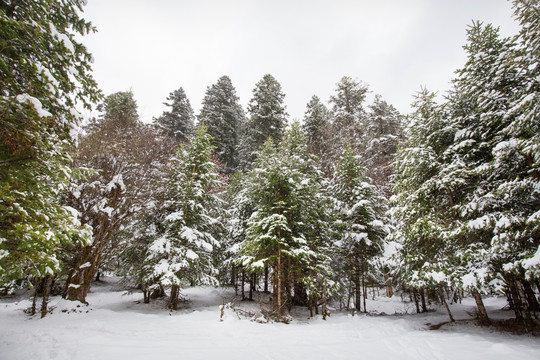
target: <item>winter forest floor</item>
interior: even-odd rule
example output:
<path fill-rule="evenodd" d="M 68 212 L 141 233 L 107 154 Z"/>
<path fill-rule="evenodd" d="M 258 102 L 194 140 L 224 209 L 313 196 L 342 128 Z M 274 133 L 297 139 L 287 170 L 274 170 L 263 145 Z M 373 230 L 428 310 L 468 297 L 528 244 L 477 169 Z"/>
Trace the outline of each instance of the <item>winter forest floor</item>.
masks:
<path fill-rule="evenodd" d="M 352 315 L 346 312 L 332 311 L 332 315 L 324 322 L 320 317 L 308 319 L 309 312 L 295 308 L 295 319 L 289 324 L 276 323 L 260 324 L 227 309 L 221 322 L 219 306 L 224 302 L 235 301 L 237 306 L 249 312 L 256 312 L 258 304 L 251 302 L 237 302 L 231 289 L 200 287 L 184 289 L 182 293 L 188 301 L 182 304 L 182 309 L 171 313 L 165 309 L 165 303 L 159 300 L 149 304 L 142 304 L 142 293 L 123 290 L 115 278 L 106 278 L 94 285 L 87 299 L 90 305 L 78 305 L 55 297 L 49 302 L 54 311 L 43 319 L 29 317 L 24 311 L 31 306 L 30 294 L 0 299 L 0 360 L 93 359 L 242 359 L 390 359 L 499 359 L 540 359 L 540 338 L 527 335 L 515 335 L 500 332 L 491 327 L 479 327 L 471 320 L 474 309 L 473 299 L 465 299 L 462 304 L 452 304 L 452 310 L 457 321 L 453 324 L 444 324 L 437 330 L 429 330 L 434 325 L 448 322 L 445 310 L 437 308 L 425 314 L 414 314 L 414 304 L 401 302 L 401 297 L 369 299 L 367 305 L 370 314 Z M 512 312 L 500 310 L 506 304 L 503 298 L 486 298 L 486 305 L 491 316 L 498 319 L 511 318 Z"/>

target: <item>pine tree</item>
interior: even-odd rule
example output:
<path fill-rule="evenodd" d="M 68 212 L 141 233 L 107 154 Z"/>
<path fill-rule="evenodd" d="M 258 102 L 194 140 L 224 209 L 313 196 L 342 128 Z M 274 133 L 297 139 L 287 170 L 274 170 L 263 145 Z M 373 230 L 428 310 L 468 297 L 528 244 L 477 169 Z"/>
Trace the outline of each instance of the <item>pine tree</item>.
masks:
<path fill-rule="evenodd" d="M 108 95 L 103 103 L 98 106 L 98 110 L 102 111 L 102 120 L 108 122 L 114 123 L 116 127 L 126 128 L 135 126 L 138 124 L 139 118 L 137 111 L 137 106 L 132 90 L 128 91 L 118 92 Z"/>
<path fill-rule="evenodd" d="M 317 96 L 313 95 L 311 99 L 306 106 L 306 109 L 304 117 L 304 122 L 302 126 L 302 130 L 306 133 L 308 144 L 311 144 L 317 141 L 320 133 L 329 122 L 329 117 L 328 110 L 326 107 Z"/>
<path fill-rule="evenodd" d="M 510 105 L 509 114 L 512 118 L 512 123 L 502 131 L 507 135 L 511 135 L 513 139 L 520 139 L 516 146 L 521 155 L 520 158 L 529 165 L 513 178 L 507 179 L 502 188 L 509 189 L 512 182 L 517 183 L 511 192 L 517 196 L 505 197 L 511 191 L 505 191 L 499 198 L 505 198 L 507 208 L 518 209 L 522 221 L 518 227 L 522 232 L 521 240 L 529 236 L 534 241 L 525 243 L 520 261 L 519 271 L 524 271 L 526 279 L 531 281 L 540 279 L 540 264 L 531 259 L 540 257 L 540 229 L 539 194 L 537 190 L 538 186 L 538 176 L 534 175 L 540 173 L 540 48 L 540 23 L 538 19 L 540 4 L 536 1 L 530 0 L 514 1 L 515 17 L 521 25 L 521 30 L 515 41 L 518 43 L 517 57 L 510 63 L 516 66 L 522 75 L 520 79 L 522 85 L 520 91 L 514 92 Z M 498 161 L 513 162 L 512 146 L 504 146 Z"/>
<path fill-rule="evenodd" d="M 351 142 L 363 134 L 363 129 L 361 129 L 361 123 L 366 111 L 363 106 L 368 90 L 368 86 L 345 75 L 336 85 L 336 92 L 335 96 L 331 96 L 333 123 L 336 132 L 343 136 L 345 142 Z"/>
<path fill-rule="evenodd" d="M 181 145 L 171 164 L 171 172 L 166 197 L 158 210 L 160 216 L 154 238 L 148 250 L 148 255 L 146 259 L 148 272 L 146 278 L 148 283 L 158 283 L 164 286 L 171 286 L 169 308 L 177 309 L 180 289 L 184 284 L 205 284 L 217 285 L 217 270 L 213 262 L 212 252 L 220 245 L 215 236 L 221 227 L 220 222 L 215 216 L 215 211 L 221 207 L 221 201 L 216 193 L 221 186 L 219 177 L 215 172 L 216 166 L 211 159 L 212 147 L 211 138 L 206 132 L 206 128 L 202 125 L 190 140 L 190 145 Z"/>
<path fill-rule="evenodd" d="M 493 26 L 474 23 L 468 30 L 469 40 L 465 48 L 469 56 L 464 68 L 459 70 L 455 85 L 454 96 L 450 97 L 449 106 L 453 111 L 452 124 L 457 130 L 455 144 L 451 149 L 452 167 L 466 175 L 459 177 L 455 170 L 448 175 L 456 183 L 461 178 L 463 183 L 451 190 L 460 216 L 459 238 L 463 251 L 459 259 L 460 269 L 458 278 L 468 287 L 476 287 L 475 291 L 493 287 L 493 280 L 499 277 L 503 279 L 512 298 L 517 318 L 531 318 L 531 309 L 540 310 L 538 302 L 534 299 L 529 281 L 535 278 L 532 271 L 527 280 L 525 275 L 527 259 L 537 253 L 540 242 L 538 222 L 535 218 L 540 200 L 535 189 L 538 185 L 537 177 L 531 174 L 538 172 L 538 163 L 534 161 L 538 140 L 535 132 L 539 127 L 534 117 L 538 112 L 530 101 L 538 97 L 538 81 L 530 62 L 521 60 L 535 58 L 527 47 L 527 40 L 521 38 L 528 31 L 523 31 L 514 39 L 501 39 Z M 517 1 L 515 5 L 517 15 L 539 9 L 526 2 Z M 525 29 L 531 24 L 526 21 L 521 24 Z"/>
<path fill-rule="evenodd" d="M 376 95 L 373 103 L 369 107 L 369 111 L 366 116 L 365 137 L 366 148 L 363 154 L 363 163 L 374 183 L 383 193 L 387 197 L 391 197 L 390 177 L 392 173 L 392 169 L 391 164 L 394 160 L 397 149 L 397 145 L 402 133 L 402 124 L 403 118 L 396 109 L 385 101 L 378 95 Z"/>
<path fill-rule="evenodd" d="M 484 226 L 489 223 L 488 202 L 480 199 L 491 184 L 486 187 L 479 170 L 492 160 L 493 136 L 501 125 L 507 96 L 516 83 L 510 71 L 504 80 L 497 75 L 501 55 L 506 54 L 511 47 L 509 39 L 501 39 L 496 28 L 490 25 L 485 26 L 477 21 L 468 30 L 468 43 L 464 47 L 469 57 L 464 67 L 457 71 L 458 77 L 454 81 L 454 87 L 448 98 L 447 109 L 450 125 L 455 131 L 454 142 L 446 152 L 447 158 L 439 176 L 441 184 L 446 190 L 451 201 L 454 232 L 449 234 L 447 242 L 453 245 L 456 256 L 451 270 L 453 282 L 477 293 L 489 288 L 490 281 L 494 279 L 495 272 L 486 253 L 490 248 L 493 234 Z M 489 97 L 496 100 L 492 103 L 484 101 Z"/>
<path fill-rule="evenodd" d="M 445 185 L 441 181 L 441 175 L 445 167 L 445 152 L 452 143 L 455 131 L 449 124 L 442 107 L 435 102 L 435 94 L 423 89 L 417 96 L 413 104 L 414 112 L 410 115 L 408 123 L 404 131 L 407 140 L 399 149 L 395 163 L 394 188 L 395 195 L 393 212 L 397 229 L 392 233 L 392 239 L 401 245 L 399 253 L 401 277 L 405 284 L 416 289 L 429 288 L 440 292 L 441 287 L 451 283 L 453 250 L 447 236 L 452 230 L 450 218 L 452 214 L 451 210 L 454 205 Z"/>
<path fill-rule="evenodd" d="M 382 254 L 384 239 L 388 232 L 387 220 L 384 214 L 386 201 L 379 193 L 376 188 L 364 174 L 365 170 L 361 164 L 358 157 L 351 146 L 347 144 L 339 161 L 330 190 L 335 201 L 336 222 L 335 227 L 339 236 L 336 242 L 337 247 L 341 249 L 341 257 L 338 261 L 346 273 L 344 278 L 351 279 L 354 287 L 355 309 L 361 311 L 361 298 L 364 302 L 364 313 L 366 310 L 365 300 L 367 296 L 365 290 L 367 281 L 374 280 L 370 262 L 377 256 Z"/>
<path fill-rule="evenodd" d="M 226 172 L 232 172 L 238 165 L 238 150 L 241 127 L 243 126 L 245 115 L 241 105 L 238 103 L 239 99 L 229 77 L 223 76 L 218 79 L 217 83 L 208 88 L 204 97 L 201 112 L 198 118 L 199 124 L 203 124 L 207 127 L 209 135 L 213 138 L 212 142 L 215 147 L 215 153 L 218 158 L 226 167 Z"/>
<path fill-rule="evenodd" d="M 364 125 L 366 112 L 364 108 L 364 103 L 369 87 L 365 84 L 354 80 L 348 76 L 344 76 L 336 85 L 335 95 L 330 97 L 332 122 L 328 141 L 329 148 L 322 160 L 321 165 L 329 177 L 333 174 L 335 167 L 346 144 L 349 143 L 358 151 L 363 151 L 365 148 L 364 138 L 365 132 Z"/>
<path fill-rule="evenodd" d="M 256 85 L 253 91 L 253 96 L 248 106 L 248 110 L 249 118 L 245 125 L 243 132 L 240 149 L 241 162 L 243 167 L 249 166 L 256 159 L 256 153 L 265 141 L 270 137 L 276 144 L 282 139 L 287 122 L 287 118 L 286 108 L 283 102 L 285 95 L 281 90 L 281 86 L 272 75 L 267 74 Z"/>
<path fill-rule="evenodd" d="M 194 113 L 189 101 L 182 87 L 170 93 L 166 100 L 170 101 L 163 104 L 170 108 L 170 111 L 166 111 L 158 118 L 153 119 L 157 126 L 170 136 L 174 136 L 178 141 L 187 142 L 188 137 L 192 135 L 194 127 Z"/>
<path fill-rule="evenodd" d="M 321 158 L 326 155 L 329 146 L 330 124 L 330 115 L 328 110 L 324 104 L 320 100 L 317 96 L 313 95 L 306 107 L 302 129 L 306 134 L 308 143 L 308 150 Z"/>
<path fill-rule="evenodd" d="M 406 132 L 409 138 L 396 163 L 396 186 L 398 206 L 395 210 L 401 225 L 395 237 L 403 239 L 402 255 L 404 268 L 408 269 L 410 282 L 418 286 L 442 284 L 450 284 L 470 290 L 476 299 L 481 322 L 489 321 L 480 294 L 484 291 L 506 291 L 511 300 L 517 319 L 531 319 L 531 310 L 540 308 L 534 297 L 530 282 L 535 280 L 535 261 L 529 260 L 537 256 L 539 243 L 537 211 L 540 202 L 535 189 L 538 185 L 535 157 L 538 123 L 534 121 L 537 105 L 532 100 L 538 97 L 538 80 L 534 77 L 535 61 L 530 62 L 532 49 L 527 49 L 526 30 L 514 38 L 500 38 L 496 28 L 476 22 L 468 30 L 468 42 L 465 48 L 468 58 L 464 67 L 457 71 L 458 76 L 445 104 L 439 107 L 431 106 L 429 100 L 418 104 L 415 118 Z M 538 13 L 538 6 L 524 1 L 515 1 L 517 17 L 530 11 Z M 524 16 L 524 19 L 535 19 L 532 27 L 538 29 L 537 17 Z M 530 29 L 526 20 L 522 25 L 525 29 Z"/>
<path fill-rule="evenodd" d="M 325 299 L 333 285 L 330 279 L 329 257 L 324 249 L 328 249 L 328 206 L 322 190 L 322 177 L 313 159 L 307 152 L 305 138 L 296 122 L 277 149 L 270 138 L 264 145 L 246 181 L 245 201 L 250 201 L 254 211 L 247 222 L 244 241 L 240 246 L 240 263 L 253 271 L 261 271 L 266 266 L 271 267 L 274 281 L 274 312 L 279 320 L 286 321 L 292 301 L 292 286 L 289 280 L 302 285 L 308 296 L 313 297 L 317 291 Z"/>
<path fill-rule="evenodd" d="M 238 296 L 238 283 L 245 275 L 246 270 L 241 261 L 239 261 L 240 255 L 240 245 L 245 241 L 247 225 L 250 217 L 254 211 L 255 206 L 254 200 L 248 196 L 247 186 L 248 178 L 247 174 L 243 172 L 238 172 L 230 180 L 227 193 L 226 212 L 226 225 L 227 235 L 224 240 L 224 255 L 227 260 L 223 262 L 222 271 L 223 274 L 230 274 L 230 279 L 231 285 L 234 285 Z M 268 275 L 269 267 L 265 266 L 263 271 L 266 273 L 265 282 L 265 291 L 268 291 Z M 244 288 L 241 288 L 242 295 L 242 299 L 245 300 Z"/>
<path fill-rule="evenodd" d="M 91 75 L 90 63 L 92 58 L 83 45 L 74 40 L 76 35 L 85 35 L 95 29 L 81 17 L 82 2 L 74 0 L 60 1 L 5 1 L 0 4 L 0 114 L 0 245 L 0 286 L 10 288 L 14 279 L 21 279 L 30 274 L 38 278 L 50 276 L 58 272 L 61 266 L 57 253 L 62 246 L 77 242 L 85 243 L 90 240 L 91 231 L 80 223 L 77 211 L 60 203 L 60 196 L 76 173 L 69 168 L 70 158 L 67 148 L 74 142 L 70 132 L 79 124 L 80 116 L 74 107 L 81 106 L 90 109 L 92 103 L 98 102 L 101 95 Z"/>

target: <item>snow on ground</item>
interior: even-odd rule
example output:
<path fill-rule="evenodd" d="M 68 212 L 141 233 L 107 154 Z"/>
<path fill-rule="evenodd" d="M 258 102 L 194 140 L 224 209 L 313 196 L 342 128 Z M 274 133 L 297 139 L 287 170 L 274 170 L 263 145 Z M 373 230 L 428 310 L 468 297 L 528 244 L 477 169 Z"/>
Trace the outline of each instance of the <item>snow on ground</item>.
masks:
<path fill-rule="evenodd" d="M 440 330 L 430 331 L 428 325 L 447 321 L 446 312 L 439 310 L 416 316 L 410 304 L 404 304 L 398 296 L 391 299 L 381 297 L 367 303 L 369 311 L 388 314 L 379 316 L 359 315 L 335 311 L 325 322 L 321 318 L 307 319 L 307 312 L 295 312 L 297 319 L 290 324 L 273 323 L 259 324 L 226 309 L 224 321 L 220 321 L 220 304 L 234 300 L 234 290 L 205 287 L 184 289 L 182 294 L 190 300 L 182 305 L 184 309 L 171 313 L 164 309 L 165 303 L 161 301 L 143 305 L 141 293 L 121 290 L 113 279 L 107 277 L 104 282 L 95 285 L 87 299 L 91 306 L 79 305 L 54 297 L 49 304 L 56 308 L 45 319 L 31 318 L 22 311 L 32 304 L 27 298 L 0 298 L 0 360 L 95 359 L 237 359 L 241 358 L 262 359 L 413 359 L 417 360 L 468 359 L 486 358 L 491 360 L 504 359 L 540 359 L 540 342 L 538 338 L 498 333 L 466 323 L 452 326 L 443 326 Z M 452 306 L 457 319 L 469 319 L 475 303 L 468 301 Z M 489 311 L 494 311 L 495 316 L 512 316 L 497 310 L 504 305 L 503 299 L 491 298 L 485 301 Z M 258 307 L 255 303 L 239 302 L 238 306 L 253 312 Z"/>

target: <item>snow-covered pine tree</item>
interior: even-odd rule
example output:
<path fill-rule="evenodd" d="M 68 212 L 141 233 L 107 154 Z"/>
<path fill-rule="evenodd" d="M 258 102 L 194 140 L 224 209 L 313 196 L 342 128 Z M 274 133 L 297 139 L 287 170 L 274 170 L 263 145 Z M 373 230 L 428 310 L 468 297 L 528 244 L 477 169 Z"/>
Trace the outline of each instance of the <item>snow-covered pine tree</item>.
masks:
<path fill-rule="evenodd" d="M 365 130 L 366 148 L 362 155 L 362 162 L 374 184 L 387 197 L 391 197 L 391 188 L 389 179 L 393 170 L 391 164 L 394 161 L 397 149 L 397 144 L 401 136 L 403 118 L 396 109 L 385 101 L 378 95 L 376 95 L 373 104 L 369 105 L 369 110 L 366 116 Z"/>
<path fill-rule="evenodd" d="M 276 144 L 282 139 L 287 123 L 287 118 L 286 107 L 283 103 L 285 95 L 282 91 L 281 86 L 277 80 L 271 75 L 267 74 L 256 85 L 253 91 L 253 96 L 249 103 L 248 108 L 249 119 L 247 120 L 243 129 L 240 147 L 240 159 L 242 167 L 246 168 L 255 160 L 258 150 L 265 141 L 270 137 Z"/>
<path fill-rule="evenodd" d="M 517 319 L 531 318 L 531 310 L 539 308 L 529 281 L 535 279 L 533 272 L 526 273 L 538 251 L 539 242 L 537 211 L 539 202 L 536 153 L 538 137 L 533 129 L 538 129 L 536 115 L 538 107 L 533 99 L 538 98 L 538 79 L 533 75 L 536 63 L 526 40 L 521 40 L 525 30 L 514 38 L 501 39 L 496 28 L 476 22 L 468 30 L 468 44 L 464 47 L 469 57 L 464 67 L 459 70 L 447 102 L 435 112 L 420 111 L 422 107 L 429 108 L 420 104 L 407 131 L 409 138 L 397 161 L 396 187 L 398 206 L 396 210 L 400 224 L 396 237 L 403 239 L 402 254 L 405 266 L 413 276 L 408 279 L 417 285 L 448 283 L 470 290 L 476 298 L 481 322 L 489 321 L 479 293 L 486 290 L 505 291 L 510 296 Z M 530 11 L 538 13 L 538 3 L 515 1 L 516 14 Z M 538 30 L 537 17 L 532 22 Z M 526 20 L 522 28 L 528 28 Z"/>
<path fill-rule="evenodd" d="M 520 153 L 520 158 L 526 161 L 528 167 L 513 179 L 508 179 L 502 184 L 501 189 L 509 189 L 513 182 L 511 197 L 504 196 L 510 192 L 506 190 L 501 196 L 507 201 L 505 205 L 509 208 L 517 206 L 521 221 L 517 228 L 521 231 L 521 241 L 527 237 L 533 240 L 523 242 L 521 259 L 514 261 L 520 263 L 513 268 L 525 273 L 525 278 L 530 282 L 540 282 L 540 196 L 538 175 L 540 171 L 540 23 L 539 19 L 540 7 L 538 1 L 530 0 L 514 1 L 515 17 L 520 22 L 521 30 L 515 40 L 518 44 L 517 55 L 509 65 L 515 65 L 519 71 L 522 85 L 519 91 L 514 92 L 511 100 L 509 112 L 513 122 L 502 131 L 507 135 L 511 134 L 512 139 L 519 139 L 516 145 L 511 141 L 498 145 L 500 150 L 504 149 L 497 158 L 505 162 L 512 161 L 511 153 L 515 145 Z"/>
<path fill-rule="evenodd" d="M 167 98 L 168 101 L 163 104 L 170 108 L 170 111 L 164 111 L 160 117 L 153 119 L 154 123 L 166 133 L 170 136 L 174 136 L 178 141 L 185 142 L 193 133 L 195 116 L 189 100 L 186 95 L 184 90 L 181 86 L 180 88 L 171 92 Z"/>
<path fill-rule="evenodd" d="M 206 94 L 203 100 L 201 112 L 198 117 L 199 124 L 203 124 L 207 127 L 209 135 L 213 138 L 212 142 L 215 147 L 215 154 L 220 161 L 226 166 L 225 171 L 228 173 L 233 172 L 238 165 L 238 150 L 241 128 L 243 125 L 245 117 L 244 111 L 239 103 L 239 99 L 229 77 L 223 76 L 218 79 L 217 83 L 207 88 Z"/>
<path fill-rule="evenodd" d="M 457 209 L 461 216 L 461 224 L 455 240 L 462 243 L 461 269 L 459 279 L 466 287 L 481 289 L 498 285 L 493 280 L 498 278 L 503 281 L 511 298 L 517 318 L 531 318 L 531 312 L 540 310 L 529 281 L 536 279 L 532 273 L 525 276 L 529 259 L 534 257 L 540 245 L 538 221 L 535 217 L 540 203 L 538 192 L 538 161 L 534 160 L 538 150 L 538 106 L 534 100 L 538 99 L 539 89 L 537 76 L 534 71 L 539 60 L 538 56 L 527 47 L 528 41 L 522 38 L 528 31 L 524 30 L 513 39 L 501 39 L 493 26 L 474 23 L 468 30 L 469 40 L 465 47 L 469 59 L 455 81 L 455 95 L 449 99 L 449 107 L 456 110 L 452 117 L 453 127 L 457 129 L 455 144 L 450 150 L 453 160 L 453 167 L 466 174 L 460 187 L 453 191 Z M 522 1 L 515 1 L 516 15 L 531 11 L 538 13 L 540 5 Z M 530 19 L 521 22 L 522 28 L 536 28 L 538 34 L 538 21 Z M 458 176 L 452 173 L 450 177 L 456 180 Z"/>
<path fill-rule="evenodd" d="M 206 284 L 217 285 L 217 269 L 213 261 L 212 253 L 220 244 L 215 237 L 221 230 L 221 221 L 215 216 L 221 207 L 221 201 L 217 193 L 222 185 L 219 176 L 216 172 L 216 165 L 211 159 L 212 149 L 211 138 L 206 132 L 206 128 L 202 125 L 190 139 L 190 145 L 180 145 L 176 156 L 171 161 L 171 172 L 167 186 L 167 196 L 158 209 L 160 219 L 156 226 L 155 238 L 148 249 L 147 264 L 147 281 L 171 287 L 169 306 L 172 310 L 177 308 L 181 286 L 188 284 Z"/>
<path fill-rule="evenodd" d="M 137 110 L 137 105 L 133 93 L 130 89 L 129 91 L 122 91 L 111 94 L 106 97 L 105 101 L 98 106 L 98 110 L 102 112 L 101 121 L 114 124 L 114 127 L 123 129 L 131 127 L 137 126 L 139 121 L 139 116 Z"/>
<path fill-rule="evenodd" d="M 345 75 L 336 85 L 335 95 L 330 97 L 332 123 L 329 138 L 329 148 L 324 157 L 321 158 L 323 168 L 329 177 L 332 175 L 342 151 L 346 143 L 350 143 L 358 151 L 362 151 L 366 148 L 363 139 L 365 133 L 364 124 L 366 112 L 364 108 L 364 103 L 368 90 L 368 86 Z"/>
<path fill-rule="evenodd" d="M 329 237 L 328 232 L 328 208 L 327 199 L 322 190 L 322 177 L 312 156 L 307 152 L 305 136 L 301 131 L 298 124 L 294 123 L 281 144 L 277 148 L 270 138 L 264 145 L 246 180 L 246 191 L 244 198 L 252 204 L 254 210 L 247 222 L 245 241 L 240 244 L 240 261 L 245 267 L 261 271 L 266 265 L 272 268 L 274 287 L 274 309 L 276 317 L 281 320 L 287 319 L 292 300 L 292 290 L 295 284 L 302 284 L 307 296 L 313 298 L 317 289 L 324 300 L 333 286 L 330 278 L 329 258 L 327 254 Z"/>
<path fill-rule="evenodd" d="M 375 280 L 371 261 L 382 254 L 385 238 L 388 232 L 388 221 L 385 215 L 386 201 L 377 189 L 365 175 L 365 171 L 356 152 L 352 149 L 351 145 L 347 144 L 341 156 L 332 180 L 330 190 L 335 202 L 334 209 L 336 221 L 334 225 L 337 237 L 335 243 L 340 250 L 338 263 L 343 271 L 345 289 L 351 288 L 346 282 L 351 281 L 354 289 L 355 309 L 361 312 L 361 302 L 363 298 L 364 312 L 366 311 L 366 283 Z"/>
<path fill-rule="evenodd" d="M 316 141 L 319 133 L 329 122 L 329 117 L 328 110 L 326 107 L 316 95 L 314 94 L 306 106 L 306 108 L 302 130 L 306 133 L 308 145 Z"/>
<path fill-rule="evenodd" d="M 400 146 L 394 166 L 395 170 L 394 181 L 393 213 L 396 229 L 392 234 L 392 240 L 400 244 L 399 256 L 400 260 L 399 268 L 400 278 L 406 285 L 421 289 L 427 287 L 440 291 L 440 287 L 450 283 L 452 270 L 450 263 L 454 251 L 447 241 L 449 226 L 447 218 L 453 205 L 452 198 L 440 180 L 440 173 L 445 167 L 445 150 L 452 144 L 455 130 L 450 127 L 440 106 L 434 100 L 435 94 L 423 89 L 417 96 L 413 104 L 414 112 L 409 116 L 408 123 L 404 130 L 407 141 Z"/>
<path fill-rule="evenodd" d="M 330 112 L 317 96 L 313 95 L 306 107 L 302 129 L 305 133 L 307 137 L 308 147 L 309 152 L 316 155 L 321 159 L 328 152 L 329 146 L 330 124 Z"/>
<path fill-rule="evenodd" d="M 14 280 L 22 279 L 31 274 L 37 278 L 52 276 L 62 267 L 56 253 L 63 244 L 70 244 L 75 240 L 85 243 L 91 238 L 91 230 L 81 225 L 77 211 L 61 204 L 59 196 L 67 187 L 74 173 L 69 167 L 70 159 L 67 148 L 73 144 L 72 130 L 78 126 L 81 117 L 75 108 L 81 106 L 91 110 L 91 104 L 98 102 L 101 94 L 91 75 L 91 55 L 75 38 L 94 31 L 92 25 L 81 17 L 83 1 L 24 0 L 20 1 L 4 1 L 0 3 L 0 36 L 1 40 L 0 95 L 0 211 L 0 288 L 13 291 Z"/>
<path fill-rule="evenodd" d="M 240 244 L 244 242 L 248 222 L 250 217 L 254 211 L 254 205 L 253 200 L 248 196 L 246 182 L 248 178 L 246 174 L 242 172 L 237 172 L 231 179 L 229 183 L 226 199 L 226 227 L 227 235 L 224 240 L 224 255 L 226 259 L 222 264 L 222 273 L 230 275 L 230 282 L 235 288 L 236 293 L 238 296 L 238 286 L 240 281 L 241 288 L 242 300 L 245 299 L 244 287 L 245 273 L 247 271 L 240 260 Z M 269 267 L 265 266 L 263 270 L 265 275 L 264 282 L 264 291 L 268 293 L 269 275 Z"/>
<path fill-rule="evenodd" d="M 454 86 L 445 105 L 446 118 L 455 135 L 451 145 L 445 151 L 445 159 L 439 175 L 439 187 L 446 191 L 450 202 L 446 217 L 450 226 L 446 235 L 448 246 L 453 248 L 454 256 L 448 271 L 455 286 L 461 286 L 474 294 L 477 300 L 481 322 L 489 322 L 479 293 L 491 289 L 490 283 L 497 275 L 490 263 L 488 252 L 491 246 L 492 234 L 483 227 L 486 223 L 484 201 L 479 199 L 486 189 L 477 170 L 484 167 L 491 157 L 491 138 L 499 126 L 506 95 L 504 93 L 514 86 L 513 75 L 509 72 L 504 80 L 496 79 L 501 55 L 506 54 L 511 46 L 509 39 L 500 39 L 496 28 L 490 25 L 484 26 L 478 22 L 474 22 L 467 31 L 468 41 L 464 47 L 469 57 L 463 68 L 457 71 L 458 76 L 453 82 Z M 497 109 L 482 108 L 483 99 L 493 96 L 498 99 L 494 102 L 502 106 Z"/>

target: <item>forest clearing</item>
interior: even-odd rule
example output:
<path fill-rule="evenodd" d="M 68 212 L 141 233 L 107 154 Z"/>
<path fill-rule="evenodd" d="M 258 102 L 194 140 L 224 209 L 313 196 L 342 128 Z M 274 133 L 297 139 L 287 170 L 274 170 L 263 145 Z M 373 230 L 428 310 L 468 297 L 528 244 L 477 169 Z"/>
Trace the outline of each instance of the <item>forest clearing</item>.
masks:
<path fill-rule="evenodd" d="M 258 313 L 259 305 L 255 302 L 242 302 L 240 297 L 236 299 L 234 306 L 245 311 L 239 314 L 228 308 L 221 317 L 220 304 L 235 300 L 234 290 L 209 287 L 186 288 L 182 293 L 188 300 L 178 312 L 163 312 L 164 303 L 150 305 L 142 304 L 142 292 L 129 292 L 119 288 L 118 279 L 104 278 L 102 282 L 95 285 L 88 298 L 91 305 L 78 307 L 71 302 L 57 298 L 51 301 L 52 314 L 41 320 L 28 318 L 23 311 L 31 305 L 25 297 L 15 303 L 0 299 L 0 337 L 1 359 L 67 359 L 71 360 L 124 358 L 133 360 L 154 357 L 162 359 L 175 359 L 179 357 L 190 359 L 235 359 L 242 356 L 270 359 L 299 358 L 322 359 L 348 359 L 362 357 L 370 359 L 398 358 L 415 360 L 434 359 L 476 359 L 478 355 L 491 360 L 514 358 L 536 360 L 540 351 L 540 342 L 537 337 L 508 334 L 489 327 L 479 327 L 474 324 L 474 302 L 469 298 L 458 304 L 451 305 L 457 324 L 450 325 L 444 308 L 434 307 L 426 314 L 416 314 L 414 303 L 402 302 L 400 295 L 389 299 L 379 295 L 375 301 L 368 301 L 368 314 L 352 314 L 346 311 L 333 311 L 325 322 L 320 316 L 310 319 L 306 309 L 298 309 L 291 324 L 276 323 L 256 323 L 246 313 Z M 502 311 L 507 299 L 494 297 L 484 300 L 494 318 L 504 319 L 513 317 L 508 310 Z M 430 325 L 445 323 L 439 330 L 429 330 Z"/>

